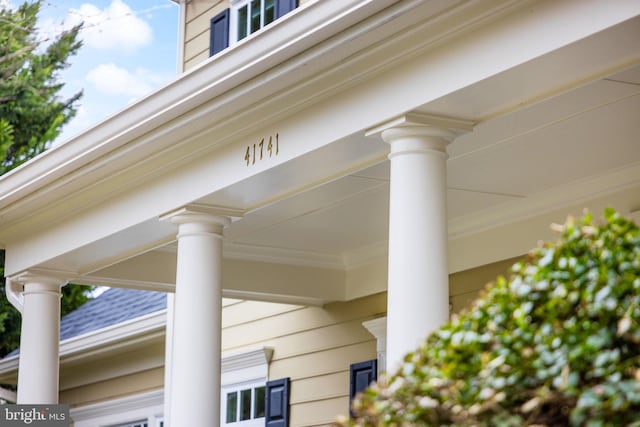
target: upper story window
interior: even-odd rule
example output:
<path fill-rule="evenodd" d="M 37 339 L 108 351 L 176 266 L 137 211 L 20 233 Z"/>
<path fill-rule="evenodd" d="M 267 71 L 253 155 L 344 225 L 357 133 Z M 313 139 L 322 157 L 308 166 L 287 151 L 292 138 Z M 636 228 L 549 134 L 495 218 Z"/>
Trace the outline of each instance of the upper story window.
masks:
<path fill-rule="evenodd" d="M 294 9 L 298 6 L 298 0 L 232 0 L 230 8 L 223 11 L 211 19 L 210 34 L 210 56 L 216 54 L 230 45 L 243 39 L 286 14 Z"/>
<path fill-rule="evenodd" d="M 274 21 L 275 17 L 275 0 L 240 0 L 232 3 L 231 12 L 231 23 L 230 21 L 231 33 L 230 42 L 233 43 L 238 41 L 257 31 L 268 24 Z"/>

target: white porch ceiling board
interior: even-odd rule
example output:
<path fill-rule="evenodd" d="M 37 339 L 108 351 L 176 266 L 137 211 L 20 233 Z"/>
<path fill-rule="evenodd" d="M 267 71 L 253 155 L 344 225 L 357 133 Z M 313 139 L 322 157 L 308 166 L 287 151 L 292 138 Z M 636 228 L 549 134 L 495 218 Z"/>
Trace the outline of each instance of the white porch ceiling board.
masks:
<path fill-rule="evenodd" d="M 477 188 L 497 193 L 526 195 L 541 192 L 559 184 L 584 179 L 640 160 L 640 121 L 637 116 L 640 109 L 640 95 L 588 111 L 509 140 L 509 143 L 498 145 L 449 161 L 450 185 L 462 188 Z"/>
<path fill-rule="evenodd" d="M 475 212 L 494 207 L 498 205 L 521 197 L 516 195 L 498 194 L 486 192 L 452 188 L 448 188 L 447 195 L 447 210 L 449 221 L 467 215 L 471 215 Z"/>
<path fill-rule="evenodd" d="M 634 67 L 609 76 L 607 78 L 614 81 L 632 83 L 630 84 L 640 85 L 640 66 L 638 67 Z"/>
<path fill-rule="evenodd" d="M 352 176 L 347 176 L 310 189 L 266 206 L 247 213 L 241 220 L 233 224 L 224 233 L 229 240 L 241 240 L 256 232 L 279 223 L 283 223 L 312 212 L 322 210 L 338 201 L 347 199 L 375 187 L 379 182 L 364 178 Z M 211 197 L 217 202 L 217 198 Z"/>
<path fill-rule="evenodd" d="M 33 207 L 34 216 L 3 234 L 12 238 L 10 256 L 21 258 L 8 269 L 8 274 L 54 259 L 62 269 L 76 266 L 83 271 L 137 254 L 168 232 L 151 223 L 156 216 L 181 204 L 199 200 L 214 204 L 240 204 L 242 208 L 253 209 L 258 219 L 260 209 L 350 174 L 355 178 L 384 178 L 380 168 L 369 174 L 361 169 L 382 160 L 386 146 L 379 141 L 350 140 L 346 137 L 415 107 L 430 108 L 429 102 L 466 87 L 471 106 L 487 109 L 489 115 L 504 108 L 515 108 L 522 102 L 530 106 L 548 97 L 585 83 L 579 79 L 617 69 L 639 54 L 637 45 L 614 39 L 621 27 L 611 28 L 584 43 L 570 44 L 625 19 L 640 8 L 626 3 L 616 8 L 587 0 L 575 2 L 525 2 L 513 15 L 492 17 L 498 22 L 479 28 L 479 22 L 455 35 L 454 29 L 442 36 L 445 19 L 432 26 L 428 15 L 401 16 L 422 26 L 384 41 L 372 39 L 367 46 L 367 34 L 335 34 L 335 42 L 345 35 L 371 49 L 355 53 L 335 72 L 329 63 L 314 69 L 317 75 L 306 84 L 289 84 L 284 72 L 274 84 L 276 93 L 269 99 L 271 79 L 254 79 L 222 96 L 199 94 L 203 101 L 185 116 L 169 117 L 176 129 L 166 129 L 163 124 L 147 132 L 145 146 L 135 130 L 121 128 L 120 142 L 129 147 L 114 146 L 114 164 L 107 155 L 100 159 L 104 168 L 82 177 L 37 188 L 21 208 Z M 265 221 L 253 224 L 261 231 L 239 240 L 265 246 L 317 251 L 348 251 L 384 240 L 387 226 L 381 214 L 387 208 L 382 197 L 363 200 L 356 196 L 325 209 L 304 212 L 293 205 L 291 218 L 283 205 L 281 223 L 277 219 L 278 208 L 265 212 Z M 591 52 L 591 62 L 574 64 L 565 81 L 545 80 L 531 92 L 514 91 L 514 100 L 498 94 L 485 105 L 475 99 L 493 95 L 475 91 L 471 86 L 497 73 L 512 84 L 537 69 L 531 59 L 549 52 L 584 59 L 584 53 L 603 42 L 617 46 L 609 52 Z M 490 185 L 505 159 L 485 159 L 492 167 L 489 174 L 462 174 L 485 166 L 472 163 L 465 171 L 452 170 L 452 179 L 461 174 L 459 189 L 481 191 L 470 199 L 462 216 L 477 209 L 506 204 Z M 246 145 L 280 129 L 292 141 L 277 162 L 264 163 L 252 169 L 240 164 Z M 247 108 L 234 120 L 218 124 L 215 113 L 227 104 Z M 129 150 L 150 155 L 133 167 L 123 159 Z M 384 31 L 390 31 L 396 17 L 389 15 Z M 253 90 L 250 101 L 232 101 Z M 142 224 L 152 225 L 151 233 L 138 233 Z M 156 142 L 172 148 L 154 153 Z M 196 75 L 203 75 L 212 64 L 204 64 Z M 475 8 L 492 2 L 464 3 Z M 295 65 L 308 72 L 307 65 L 298 61 Z M 107 174 L 121 166 L 119 176 Z M 103 248 L 110 257 L 97 258 Z M 511 81 L 507 69 L 516 73 Z M 10 213 L 19 219 L 19 209 Z M 423 13 L 429 2 L 419 6 Z M 556 23 L 543 19 L 551 15 Z M 637 20 L 626 26 L 637 27 Z M 458 24 L 466 22 L 457 15 Z"/>
<path fill-rule="evenodd" d="M 501 216 L 511 216 L 508 212 L 514 210 L 515 205 L 507 203 L 495 209 L 490 209 L 475 213 L 479 217 L 479 226 L 484 218 L 495 217 L 495 223 L 484 223 L 485 229 L 476 226 L 474 233 L 465 233 L 449 239 L 449 271 L 453 273 L 497 261 L 525 254 L 542 240 L 556 240 L 559 236 L 549 228 L 552 223 L 563 224 L 568 215 L 579 216 L 583 214 L 585 208 L 591 211 L 598 222 L 605 207 L 613 207 L 626 216 L 640 205 L 640 178 L 634 185 L 603 195 L 596 191 L 588 200 L 571 200 L 572 193 L 567 192 L 567 204 L 557 203 L 549 205 L 547 210 L 541 211 L 534 205 L 532 211 L 519 210 L 517 216 L 512 216 L 513 220 L 506 223 Z M 450 222 L 450 231 L 458 225 Z M 549 198 L 544 194 L 539 194 L 539 198 Z M 567 186 L 564 191 L 569 190 L 571 186 Z"/>
<path fill-rule="evenodd" d="M 640 87 L 600 79 L 582 85 L 569 91 L 557 94 L 549 98 L 531 103 L 503 115 L 478 123 L 472 132 L 457 139 L 448 148 L 450 160 L 454 161 L 459 158 L 473 155 L 478 151 L 492 148 L 497 145 L 508 143 L 513 139 L 549 125 L 625 99 L 640 93 Z M 486 104 L 477 112 L 482 116 L 490 114 L 495 96 L 503 91 L 485 88 L 481 91 L 465 88 L 445 98 L 428 104 L 423 109 L 430 113 L 449 114 L 453 105 L 458 105 L 458 114 L 464 114 L 468 104 L 477 103 L 479 98 Z M 640 73 L 640 64 L 628 70 Z M 531 73 L 526 79 L 535 80 L 535 73 Z M 503 92 L 508 92 L 511 88 L 505 87 Z M 480 82 L 477 86 L 483 86 L 486 82 Z M 485 95 L 478 94 L 486 91 Z"/>
<path fill-rule="evenodd" d="M 568 92 L 572 94 L 570 100 L 576 105 L 566 104 L 566 108 L 580 107 L 581 86 L 603 78 L 638 80 L 640 54 L 636 48 L 640 35 L 640 17 L 634 19 L 573 43 L 569 49 L 562 48 L 541 56 L 499 73 L 433 101 L 417 109 L 426 113 L 437 112 L 441 115 L 468 118 L 482 122 L 537 103 Z"/>
<path fill-rule="evenodd" d="M 259 245 L 272 245 L 278 247 L 309 251 L 313 250 L 330 253 L 341 253 L 351 251 L 363 246 L 374 244 L 387 238 L 388 220 L 388 185 L 382 184 L 369 191 L 356 194 L 351 197 L 332 204 L 322 209 L 311 211 L 264 229 L 252 233 L 243 239 L 239 239 L 240 243 Z"/>

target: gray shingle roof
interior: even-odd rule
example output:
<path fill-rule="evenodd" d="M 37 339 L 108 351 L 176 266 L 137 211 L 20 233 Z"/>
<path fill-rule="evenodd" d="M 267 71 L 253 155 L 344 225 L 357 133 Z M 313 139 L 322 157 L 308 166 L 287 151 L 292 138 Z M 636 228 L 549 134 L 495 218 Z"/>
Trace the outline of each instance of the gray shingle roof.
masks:
<path fill-rule="evenodd" d="M 74 311 L 61 318 L 60 339 L 63 340 L 110 326 L 151 313 L 162 310 L 166 308 L 166 293 L 162 292 L 145 291 L 120 288 L 110 288 L 94 299 L 90 300 Z M 20 354 L 18 348 L 4 357 Z"/>
<path fill-rule="evenodd" d="M 162 292 L 145 291 L 120 288 L 111 288 L 94 299 L 86 303 L 74 311 L 61 318 L 60 340 L 63 340 L 120 323 L 138 317 L 161 310 L 166 308 L 166 293 Z"/>

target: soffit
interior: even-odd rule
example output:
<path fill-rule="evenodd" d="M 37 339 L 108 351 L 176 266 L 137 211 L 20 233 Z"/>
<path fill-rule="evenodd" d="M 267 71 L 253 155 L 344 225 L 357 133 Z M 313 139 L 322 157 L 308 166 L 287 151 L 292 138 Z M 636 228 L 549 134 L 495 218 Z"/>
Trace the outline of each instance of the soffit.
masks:
<path fill-rule="evenodd" d="M 639 108 L 637 83 L 640 54 L 636 42 L 640 27 L 637 18 L 603 32 L 416 106 L 418 111 L 466 118 L 477 122 L 475 131 L 458 139 L 449 147 L 448 194 L 450 233 L 452 239 L 460 239 L 488 228 L 524 220 L 563 206 L 575 206 L 587 200 L 640 185 L 637 112 Z M 227 229 L 226 255 L 233 251 L 235 257 L 259 257 L 270 251 L 282 255 L 277 262 L 286 263 L 287 254 L 299 253 L 310 259 L 322 259 L 327 267 L 348 269 L 350 255 L 371 249 L 372 256 L 383 256 L 386 236 L 388 193 L 388 164 L 385 158 L 387 146 L 379 140 L 365 137 L 363 129 L 295 159 L 238 181 L 195 201 L 209 205 L 241 206 L 248 212 Z M 150 218 L 132 227 L 125 228 L 89 246 L 79 248 L 47 262 L 44 266 L 55 269 L 75 269 L 89 273 L 174 241 L 175 230 L 168 224 Z M 627 197 L 619 209 L 628 211 L 640 206 L 640 199 Z M 501 254 L 506 258 L 520 253 Z M 459 263 L 467 268 L 475 265 Z"/>

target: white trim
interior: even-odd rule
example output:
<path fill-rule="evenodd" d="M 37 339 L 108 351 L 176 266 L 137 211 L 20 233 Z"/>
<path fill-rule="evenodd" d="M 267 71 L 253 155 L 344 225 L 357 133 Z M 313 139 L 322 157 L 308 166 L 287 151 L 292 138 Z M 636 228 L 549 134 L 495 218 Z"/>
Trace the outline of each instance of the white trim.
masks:
<path fill-rule="evenodd" d="M 22 314 L 23 306 L 24 302 L 22 292 L 23 285 L 17 281 L 13 281 L 10 277 L 6 277 L 5 291 L 7 298 L 12 305 Z"/>
<path fill-rule="evenodd" d="M 268 347 L 261 347 L 253 349 L 228 353 L 222 357 L 221 364 L 221 401 L 220 424 L 222 426 L 246 427 L 264 425 L 264 418 L 260 418 L 243 421 L 239 421 L 227 424 L 226 421 L 226 397 L 229 392 L 244 390 L 249 388 L 253 390 L 257 387 L 265 386 L 268 376 L 268 369 L 269 363 L 273 354 L 273 349 Z M 255 403 L 253 394 L 256 391 L 252 391 L 252 410 Z"/>
<path fill-rule="evenodd" d="M 17 400 L 17 393 L 11 390 L 5 389 L 7 388 L 0 387 L 0 400 L 3 400 L 10 403 L 15 403 Z"/>
<path fill-rule="evenodd" d="M 93 331 L 61 341 L 60 346 L 60 356 L 62 365 L 66 362 L 84 357 L 99 348 L 103 351 L 119 348 L 145 340 L 154 338 L 163 334 L 166 322 L 166 310 L 162 310 L 141 316 L 104 328 Z M 0 360 L 0 375 L 17 370 L 19 362 L 19 354 Z"/>
<path fill-rule="evenodd" d="M 165 403 L 164 416 L 166 420 L 170 420 L 170 407 L 172 386 L 173 346 L 174 317 L 175 299 L 175 293 L 167 293 L 167 312 L 165 332 L 165 351 L 164 374 L 164 399 Z"/>
<path fill-rule="evenodd" d="M 231 46 L 245 39 L 264 28 L 267 24 L 264 23 L 264 6 L 265 0 L 260 0 L 260 28 L 252 32 L 251 33 L 250 27 L 251 11 L 250 13 L 251 4 L 250 6 L 251 0 L 230 0 L 230 9 L 229 36 L 229 45 Z M 247 8 L 247 32 L 244 38 L 240 40 L 237 39 L 238 27 L 238 10 L 246 6 Z M 274 3 L 274 17 L 271 23 L 278 19 L 275 15 L 275 1 Z"/>
<path fill-rule="evenodd" d="M 273 354 L 273 348 L 261 347 L 252 350 L 223 354 L 221 362 L 221 385 L 224 387 L 240 383 L 251 382 L 259 380 L 264 381 L 268 378 L 268 366 Z"/>
<path fill-rule="evenodd" d="M 128 423 L 139 420 L 144 419 L 151 423 L 162 417 L 164 392 L 161 389 L 112 400 L 84 406 L 76 408 L 71 408 L 70 415 L 73 421 L 75 427 L 98 427 Z"/>
<path fill-rule="evenodd" d="M 383 257 L 386 259 L 388 255 L 388 240 L 380 241 L 367 246 L 364 246 L 354 250 L 342 253 L 342 257 L 344 262 L 344 268 L 348 271 L 362 266 Z"/>
<path fill-rule="evenodd" d="M 177 51 L 176 55 L 177 59 L 176 64 L 176 69 L 179 76 L 184 70 L 184 59 L 186 24 L 186 4 L 187 0 L 171 0 L 178 4 L 179 8 L 179 17 L 177 41 Z"/>
<path fill-rule="evenodd" d="M 240 411 L 240 399 L 238 393 L 242 390 L 251 389 L 251 416 L 253 417 L 256 403 L 255 394 L 255 389 L 262 387 L 266 387 L 266 382 L 267 378 L 257 378 L 257 379 L 222 387 L 221 392 L 221 409 L 220 426 L 239 427 L 258 427 L 266 425 L 264 417 L 253 418 L 242 421 L 235 421 L 228 423 L 226 422 L 227 408 L 227 395 L 234 392 L 238 395 L 237 410 Z M 236 415 L 240 415 L 237 412 Z"/>
<path fill-rule="evenodd" d="M 36 200 L 31 195 L 45 187 L 57 194 L 50 194 L 59 200 L 64 198 L 63 194 L 76 191 L 65 184 L 85 176 L 118 159 L 128 158 L 136 162 L 130 155 L 122 157 L 120 151 L 128 148 L 137 150 L 146 145 L 153 145 L 160 151 L 157 132 L 164 134 L 167 130 L 165 126 L 176 118 L 180 123 L 170 126 L 172 129 L 203 116 L 209 117 L 210 111 L 204 111 L 200 114 L 185 114 L 207 101 L 234 89 L 238 90 L 243 82 L 249 82 L 261 73 L 272 68 L 273 64 L 285 62 L 299 54 L 322 56 L 326 51 L 319 49 L 309 52 L 310 47 L 334 35 L 337 27 L 350 28 L 365 15 L 372 15 L 398 0 L 381 0 L 373 3 L 369 0 L 342 0 L 337 2 L 313 2 L 314 7 L 298 7 L 299 12 L 286 17 L 289 25 L 275 25 L 261 37 L 252 38 L 250 43 L 243 43 L 216 56 L 216 61 L 207 61 L 191 69 L 180 78 L 72 139 L 49 150 L 6 174 L 0 182 L 0 214 L 13 216 Z M 227 110 L 231 114 L 236 114 L 224 106 L 243 97 L 225 97 L 224 105 L 216 104 L 216 109 Z M 274 77 L 290 79 L 290 75 L 284 70 Z M 132 145 L 132 141 L 150 132 L 156 134 L 142 138 Z M 176 148 L 179 144 L 173 138 L 167 146 Z M 302 61 L 308 62 L 312 59 L 308 57 Z M 265 88 L 266 80 L 260 85 Z M 20 217 L 16 215 L 15 220 L 20 221 Z M 383 22 L 387 17 L 379 17 Z"/>
<path fill-rule="evenodd" d="M 304 266 L 334 269 L 344 269 L 343 258 L 339 255 L 318 252 L 295 250 L 264 246 L 249 245 L 224 241 L 224 259 L 238 259 L 250 261 L 269 262 L 282 264 Z"/>
<path fill-rule="evenodd" d="M 376 338 L 377 342 L 376 349 L 378 362 L 377 367 L 379 376 L 381 374 L 385 371 L 386 363 L 387 330 L 387 316 L 366 321 L 361 324 Z"/>

